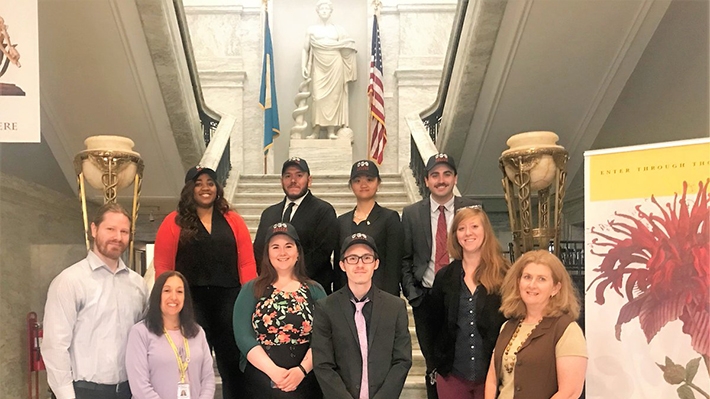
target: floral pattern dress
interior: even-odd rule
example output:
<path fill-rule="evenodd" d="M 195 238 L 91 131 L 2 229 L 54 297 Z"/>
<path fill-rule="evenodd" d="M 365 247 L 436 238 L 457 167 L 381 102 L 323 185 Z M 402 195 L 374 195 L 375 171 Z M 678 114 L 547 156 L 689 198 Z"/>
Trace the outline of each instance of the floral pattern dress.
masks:
<path fill-rule="evenodd" d="M 309 344 L 312 328 L 314 302 L 311 298 L 308 286 L 302 283 L 297 290 L 292 292 L 281 291 L 272 286 L 268 287 L 264 295 L 257 303 L 252 319 L 252 325 L 256 334 L 257 341 L 264 347 L 283 345 L 295 345 Z"/>

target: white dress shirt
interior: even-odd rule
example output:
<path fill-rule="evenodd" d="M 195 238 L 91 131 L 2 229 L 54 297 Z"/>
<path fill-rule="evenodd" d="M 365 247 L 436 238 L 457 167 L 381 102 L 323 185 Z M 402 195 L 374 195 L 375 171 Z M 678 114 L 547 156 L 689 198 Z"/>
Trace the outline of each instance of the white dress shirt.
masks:
<path fill-rule="evenodd" d="M 290 223 L 303 200 L 308 193 L 308 191 L 307 190 L 306 194 L 295 200 L 291 200 L 287 197 L 285 198 L 285 202 L 284 207 L 282 210 L 282 220 L 290 203 L 293 202 L 294 204 L 290 217 L 290 220 L 285 222 Z"/>
<path fill-rule="evenodd" d="M 102 384 L 117 384 L 127 380 L 125 361 L 127 339 L 131 327 L 143 317 L 148 295 L 143 279 L 139 274 L 131 270 L 120 260 L 115 273 L 91 250 L 86 258 L 62 271 L 52 282 L 49 288 L 44 317 L 44 337 L 41 348 L 48 375 L 48 383 L 58 399 L 70 399 L 75 397 L 73 381 L 87 381 Z"/>
<path fill-rule="evenodd" d="M 436 241 L 436 235 L 438 227 L 439 212 L 439 206 L 444 205 L 446 212 L 445 211 L 447 238 L 454 216 L 454 195 L 450 200 L 443 204 L 439 204 L 430 197 L 430 214 L 431 230 L 432 246 L 431 255 L 428 266 L 423 275 L 422 285 L 427 288 L 431 288 L 433 284 L 436 272 L 435 273 Z M 453 260 L 450 256 L 449 258 L 449 263 Z"/>

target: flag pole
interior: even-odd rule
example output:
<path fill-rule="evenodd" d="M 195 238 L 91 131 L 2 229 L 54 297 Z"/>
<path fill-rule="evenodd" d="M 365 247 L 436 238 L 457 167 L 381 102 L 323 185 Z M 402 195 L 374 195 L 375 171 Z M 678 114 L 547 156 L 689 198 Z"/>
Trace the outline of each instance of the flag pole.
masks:
<path fill-rule="evenodd" d="M 268 0 L 262 0 L 262 1 L 264 8 L 264 14 L 265 24 L 269 22 L 265 20 L 268 19 Z M 264 153 L 263 168 L 263 174 L 266 175 L 267 173 L 267 162 L 269 149 Z M 264 40 L 266 39 L 265 37 Z"/>

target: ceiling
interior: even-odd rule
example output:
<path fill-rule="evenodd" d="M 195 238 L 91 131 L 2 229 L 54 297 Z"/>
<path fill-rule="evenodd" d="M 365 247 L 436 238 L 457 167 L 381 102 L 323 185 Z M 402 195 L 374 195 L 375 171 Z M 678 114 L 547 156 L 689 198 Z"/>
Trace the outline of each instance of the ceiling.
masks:
<path fill-rule="evenodd" d="M 498 160 L 508 138 L 515 133 L 537 130 L 556 131 L 571 157 L 568 167 L 568 198 L 583 195 L 583 155 L 586 150 L 709 136 L 708 125 L 708 2 L 691 0 L 657 1 L 634 0 L 616 1 L 510 0 L 500 21 L 500 26 L 480 89 L 467 85 L 449 88 L 447 100 L 474 96 L 473 109 L 466 110 L 459 101 L 457 113 L 444 111 L 444 118 L 459 119 L 458 124 L 442 119 L 442 126 L 458 126 L 455 130 L 443 132 L 443 150 L 457 154 L 460 159 L 459 187 L 463 193 L 483 198 L 502 198 Z M 480 61 L 473 58 L 463 60 L 457 57 L 453 75 L 465 64 Z"/>

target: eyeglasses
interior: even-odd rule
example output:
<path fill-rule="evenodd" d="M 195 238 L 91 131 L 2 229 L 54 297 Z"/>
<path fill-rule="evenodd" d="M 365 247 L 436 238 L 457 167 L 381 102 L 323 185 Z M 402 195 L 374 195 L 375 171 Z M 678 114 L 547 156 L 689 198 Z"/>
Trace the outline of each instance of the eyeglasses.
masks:
<path fill-rule="evenodd" d="M 465 206 L 467 207 L 462 207 L 456 210 L 456 214 L 457 213 L 464 209 L 472 209 L 479 210 L 483 211 L 483 207 L 481 205 L 475 204 L 476 205 Z"/>
<path fill-rule="evenodd" d="M 366 254 L 361 256 L 355 255 L 350 255 L 343 258 L 343 262 L 347 264 L 354 265 L 358 263 L 360 260 L 364 264 L 373 264 L 376 259 L 375 255 L 370 254 Z"/>

